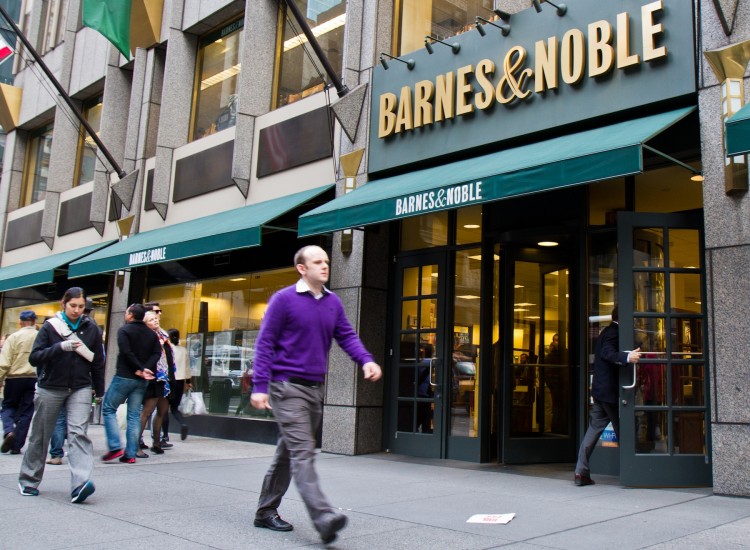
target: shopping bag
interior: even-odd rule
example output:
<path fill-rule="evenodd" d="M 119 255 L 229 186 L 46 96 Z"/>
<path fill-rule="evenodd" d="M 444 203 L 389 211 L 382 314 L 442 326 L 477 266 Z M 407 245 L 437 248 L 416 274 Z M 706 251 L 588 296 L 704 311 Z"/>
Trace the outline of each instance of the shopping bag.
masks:
<path fill-rule="evenodd" d="M 116 413 L 117 425 L 120 430 L 127 430 L 127 404 L 123 402 L 117 409 Z"/>
<path fill-rule="evenodd" d="M 202 392 L 191 391 L 191 396 L 195 403 L 194 410 L 194 414 L 199 415 L 207 414 L 207 412 Z"/>
<path fill-rule="evenodd" d="M 194 414 L 195 410 L 195 401 L 192 396 L 192 391 L 188 390 L 187 392 L 183 394 L 180 403 L 178 407 L 179 411 L 185 416 L 190 416 Z"/>

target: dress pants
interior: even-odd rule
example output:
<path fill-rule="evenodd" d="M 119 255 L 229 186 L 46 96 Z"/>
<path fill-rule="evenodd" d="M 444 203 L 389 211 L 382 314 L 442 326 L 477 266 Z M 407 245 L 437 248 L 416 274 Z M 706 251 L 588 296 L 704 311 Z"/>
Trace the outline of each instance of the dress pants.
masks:
<path fill-rule="evenodd" d="M 16 436 L 12 451 L 20 451 L 24 446 L 34 411 L 34 397 L 36 381 L 35 377 L 29 378 L 6 378 L 3 403 L 1 413 L 3 428 L 3 435 L 13 432 Z"/>
<path fill-rule="evenodd" d="M 277 510 L 293 476 L 300 495 L 316 528 L 320 532 L 328 526 L 332 519 L 339 515 L 334 509 L 320 489 L 318 477 L 314 467 L 316 436 L 322 420 L 323 399 L 324 391 L 323 387 L 312 388 L 285 382 L 271 382 L 269 389 L 270 403 L 279 428 L 279 437 L 276 452 L 271 465 L 264 479 L 255 518 L 260 519 L 278 513 Z"/>
<path fill-rule="evenodd" d="M 24 487 L 38 488 L 44 472 L 47 449 L 61 409 L 65 407 L 68 423 L 68 454 L 71 477 L 71 493 L 91 478 L 94 466 L 93 457 L 93 445 L 87 434 L 92 402 L 92 389 L 87 387 L 72 391 L 47 389 L 38 387 L 34 401 L 35 409 L 28 445 L 24 455 L 19 476 L 19 484 Z"/>
<path fill-rule="evenodd" d="M 611 420 L 616 435 L 619 442 L 619 409 L 618 405 L 604 402 L 594 399 L 590 414 L 590 423 L 579 450 L 578 459 L 574 473 L 588 476 L 590 475 L 589 460 L 598 440 Z"/>

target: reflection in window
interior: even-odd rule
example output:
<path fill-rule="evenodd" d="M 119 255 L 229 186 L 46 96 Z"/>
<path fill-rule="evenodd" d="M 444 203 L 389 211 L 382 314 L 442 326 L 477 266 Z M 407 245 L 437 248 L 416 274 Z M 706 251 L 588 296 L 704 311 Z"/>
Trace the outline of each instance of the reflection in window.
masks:
<path fill-rule="evenodd" d="M 48 178 L 50 157 L 52 144 L 53 124 L 49 124 L 32 133 L 28 142 L 26 164 L 24 178 L 24 184 L 21 198 L 20 206 L 25 206 L 45 199 Z"/>
<path fill-rule="evenodd" d="M 284 8 L 285 22 L 280 54 L 278 86 L 276 97 L 276 108 L 290 104 L 323 90 L 327 82 L 327 76 L 317 57 L 313 54 L 305 36 L 291 13 Z M 341 76 L 342 70 L 346 16 L 346 2 L 341 0 L 295 0 L 296 5 L 301 13 L 305 16 L 308 24 L 336 74 Z"/>
<path fill-rule="evenodd" d="M 200 40 L 198 55 L 196 87 L 195 93 L 194 120 L 192 131 L 192 140 L 196 140 L 236 125 L 239 74 L 241 69 L 240 57 L 242 48 L 243 32 L 243 20 L 239 19 Z"/>
<path fill-rule="evenodd" d="M 79 165 L 78 171 L 77 186 L 94 180 L 96 159 L 98 148 L 95 142 L 85 129 L 81 125 L 81 136 L 79 144 L 79 155 L 78 159 Z M 84 104 L 83 113 L 84 118 L 98 135 L 100 131 L 102 107 L 102 95 Z"/>
<path fill-rule="evenodd" d="M 147 300 L 159 302 L 163 312 L 160 326 L 165 329 L 177 328 L 181 335 L 181 345 L 187 348 L 195 390 L 204 392 L 208 414 L 245 416 L 266 414 L 251 408 L 245 394 L 252 390 L 250 382 L 255 341 L 271 296 L 277 291 L 296 282 L 299 274 L 292 267 L 257 273 L 248 273 L 225 278 L 151 288 Z"/>
<path fill-rule="evenodd" d="M 2 329 L 0 329 L 0 335 L 5 338 L 19 329 L 19 315 L 24 310 L 31 310 L 35 312 L 37 316 L 37 327 L 41 327 L 44 321 L 56 315 L 61 309 L 60 301 L 58 299 L 48 302 L 29 304 L 6 308 L 3 311 Z M 103 331 L 104 338 L 106 339 L 106 327 L 109 310 L 109 303 L 107 294 L 93 294 L 88 296 L 92 301 L 93 309 L 89 315 Z"/>
<path fill-rule="evenodd" d="M 425 35 L 429 35 L 443 40 L 474 29 L 475 16 L 480 16 L 494 22 L 498 17 L 492 12 L 493 6 L 492 0 L 434 0 L 430 1 L 420 0 L 403 0 L 395 5 L 401 8 L 397 18 L 397 38 L 396 51 L 398 56 L 423 47 Z"/>

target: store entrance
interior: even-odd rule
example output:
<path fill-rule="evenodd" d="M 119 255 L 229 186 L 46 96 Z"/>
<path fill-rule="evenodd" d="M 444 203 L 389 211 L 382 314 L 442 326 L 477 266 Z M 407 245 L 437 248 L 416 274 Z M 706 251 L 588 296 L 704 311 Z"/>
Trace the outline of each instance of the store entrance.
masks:
<path fill-rule="evenodd" d="M 572 259 L 576 255 L 557 241 L 523 247 L 510 246 L 504 251 L 505 267 L 500 272 L 499 288 L 503 288 L 506 299 L 499 312 L 504 318 L 502 365 L 503 393 L 502 422 L 503 436 L 501 457 L 503 463 L 536 463 L 573 461 L 575 454 L 575 389 L 578 379 L 576 345 L 577 323 L 573 318 L 576 289 Z"/>

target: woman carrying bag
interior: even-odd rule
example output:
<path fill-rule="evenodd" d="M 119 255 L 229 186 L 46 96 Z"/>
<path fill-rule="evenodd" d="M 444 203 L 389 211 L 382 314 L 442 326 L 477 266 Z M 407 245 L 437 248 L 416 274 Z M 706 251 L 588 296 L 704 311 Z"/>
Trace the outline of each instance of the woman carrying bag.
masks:
<path fill-rule="evenodd" d="M 23 496 L 37 496 L 44 470 L 47 450 L 60 411 L 64 408 L 67 415 L 69 462 L 71 477 L 71 503 L 81 503 L 96 490 L 90 476 L 94 468 L 93 445 L 87 434 L 92 402 L 92 386 L 97 400 L 104 395 L 104 357 L 102 333 L 94 321 L 83 314 L 86 304 L 85 291 L 79 287 L 72 287 L 65 292 L 62 301 L 62 311 L 46 321 L 39 331 L 29 357 L 30 364 L 37 367 L 38 381 L 34 400 L 35 410 L 29 442 L 23 460 L 19 476 L 19 490 Z"/>

